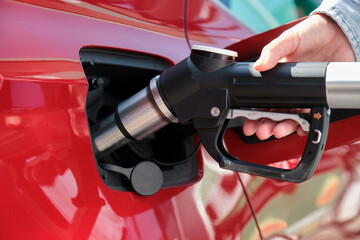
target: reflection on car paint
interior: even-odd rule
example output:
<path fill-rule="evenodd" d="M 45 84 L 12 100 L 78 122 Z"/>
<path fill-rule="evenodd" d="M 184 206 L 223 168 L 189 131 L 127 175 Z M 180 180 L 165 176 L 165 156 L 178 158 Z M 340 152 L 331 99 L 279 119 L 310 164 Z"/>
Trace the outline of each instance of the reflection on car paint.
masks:
<path fill-rule="evenodd" d="M 199 154 L 199 162 L 204 162 L 204 167 L 199 169 L 199 175 L 203 174 L 202 180 L 189 186 L 162 190 L 152 197 L 143 197 L 127 192 L 119 192 L 107 188 L 99 177 L 92 152 L 88 130 L 85 126 L 86 118 L 84 110 L 87 90 L 87 82 L 78 58 L 78 50 L 85 46 L 102 46 L 145 53 L 163 57 L 175 64 L 190 53 L 185 37 L 184 18 L 187 22 L 188 36 L 191 44 L 198 43 L 222 47 L 251 36 L 252 32 L 217 6 L 207 1 L 188 1 L 188 16 L 184 16 L 184 1 L 57 1 L 20 0 L 16 1 L 0 1 L 0 30 L 1 34 L 0 49 L 0 182 L 3 196 L 0 200 L 2 230 L 0 234 L 3 239 L 169 239 L 260 239 L 255 220 L 257 216 L 264 236 L 284 238 L 301 237 L 309 239 L 330 238 L 353 239 L 359 236 L 360 209 L 359 204 L 359 178 L 360 144 L 355 142 L 360 140 L 359 116 L 332 123 L 325 154 L 313 179 L 303 185 L 288 184 L 244 174 L 238 178 L 234 173 L 219 169 L 215 162 L 202 150 Z M 265 163 L 276 163 L 280 157 L 284 160 L 299 157 L 303 140 L 293 137 L 270 144 L 266 143 L 247 145 L 234 133 L 229 131 L 226 139 L 229 150 L 244 158 Z M 245 47 L 256 56 L 260 42 L 253 42 Z M 240 180 L 245 186 L 251 201 L 246 199 Z M 257 215 L 252 215 L 249 202 Z M 271 41 L 269 36 L 263 40 Z"/>

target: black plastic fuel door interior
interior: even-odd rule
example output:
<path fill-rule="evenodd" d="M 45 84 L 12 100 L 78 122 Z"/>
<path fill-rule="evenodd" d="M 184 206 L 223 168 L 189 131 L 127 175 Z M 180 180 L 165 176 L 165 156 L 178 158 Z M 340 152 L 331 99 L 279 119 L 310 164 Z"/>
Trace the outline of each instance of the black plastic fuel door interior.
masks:
<path fill-rule="evenodd" d="M 103 156 L 95 156 L 96 163 L 99 174 L 105 184 L 112 189 L 122 191 L 134 191 L 142 195 L 151 195 L 158 189 L 146 190 L 155 186 L 147 186 L 148 178 L 158 183 L 160 188 L 167 188 L 191 183 L 199 179 L 198 161 L 195 154 L 198 149 L 198 144 L 195 140 L 194 135 L 195 131 L 191 125 L 171 124 L 141 141 L 134 141 Z M 99 121 L 115 111 L 118 104 L 147 86 L 152 78 L 170 67 L 166 60 L 148 55 L 125 51 L 101 48 L 84 48 L 80 50 L 80 59 L 89 85 L 86 103 L 86 113 L 92 141 L 94 141 L 91 127 Z M 140 180 L 144 182 L 145 186 L 136 186 Z M 145 170 L 151 165 L 153 168 L 153 172 Z M 146 166 L 142 162 L 148 162 L 151 164 Z"/>

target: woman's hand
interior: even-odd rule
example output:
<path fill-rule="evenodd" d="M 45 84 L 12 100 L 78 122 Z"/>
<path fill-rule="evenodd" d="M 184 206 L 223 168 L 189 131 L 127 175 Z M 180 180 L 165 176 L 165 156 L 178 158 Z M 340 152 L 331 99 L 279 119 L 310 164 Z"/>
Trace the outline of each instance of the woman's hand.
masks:
<path fill-rule="evenodd" d="M 271 69 L 279 62 L 342 62 L 355 61 L 355 56 L 348 40 L 341 29 L 332 19 L 325 15 L 321 14 L 317 14 L 310 17 L 293 27 L 287 30 L 263 48 L 261 55 L 254 65 L 255 69 L 259 71 L 265 71 Z M 275 122 L 268 119 L 262 120 L 246 120 L 243 127 L 244 134 L 250 136 L 256 133 L 257 137 L 262 140 L 269 138 L 273 135 L 277 138 L 281 138 L 290 134 L 297 130 L 298 134 L 302 136 L 305 134 L 296 122 L 291 120 L 286 120 L 282 122 Z M 291 112 L 299 112 L 292 108 Z"/>

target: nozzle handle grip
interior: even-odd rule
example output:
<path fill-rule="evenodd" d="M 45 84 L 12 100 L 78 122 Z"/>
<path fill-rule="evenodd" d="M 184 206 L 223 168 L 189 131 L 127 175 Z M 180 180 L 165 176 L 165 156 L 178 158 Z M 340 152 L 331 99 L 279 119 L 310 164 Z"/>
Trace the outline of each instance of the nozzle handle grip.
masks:
<path fill-rule="evenodd" d="M 300 183 L 310 178 L 313 174 L 318 164 L 323 152 L 326 142 L 329 125 L 329 113 L 327 107 L 313 107 L 311 110 L 311 125 L 306 147 L 298 166 L 293 169 L 282 169 L 259 164 L 242 161 L 228 153 L 223 144 L 223 137 L 227 127 L 228 120 L 222 120 L 222 122 L 214 123 L 214 127 L 201 128 L 206 125 L 202 122 L 194 121 L 200 138 L 203 145 L 208 152 L 219 164 L 221 168 L 235 171 L 286 181 Z M 209 126 L 212 124 L 206 124 Z"/>

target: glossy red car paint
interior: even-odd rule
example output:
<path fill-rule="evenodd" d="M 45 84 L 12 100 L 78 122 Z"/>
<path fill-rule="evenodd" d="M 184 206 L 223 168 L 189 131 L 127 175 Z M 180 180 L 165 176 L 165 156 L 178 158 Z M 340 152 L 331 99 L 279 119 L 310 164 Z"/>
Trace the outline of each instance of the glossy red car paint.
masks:
<path fill-rule="evenodd" d="M 232 16 L 228 14 L 217 4 L 211 1 L 205 0 L 200 0 L 198 1 L 187 1 L 187 31 L 189 40 L 192 45 L 197 44 L 206 45 L 224 48 L 241 40 L 242 39 L 249 37 L 254 34 L 248 29 L 242 25 Z"/>
<path fill-rule="evenodd" d="M 111 1 L 107 0 L 93 1 L 65 0 L 61 1 L 30 0 L 0 1 L 0 185 L 2 189 L 0 204 L 0 239 L 225 239 L 258 239 L 264 236 L 280 235 L 287 239 L 294 236 L 317 237 L 314 233 L 326 235 L 329 227 L 341 237 L 353 237 L 357 232 L 350 226 L 359 219 L 358 214 L 344 214 L 349 208 L 347 202 L 354 192 L 353 186 L 357 187 L 357 168 L 359 164 L 359 129 L 356 125 L 358 116 L 332 123 L 326 151 L 314 178 L 301 185 L 287 183 L 221 170 L 202 148 L 198 155 L 199 162 L 203 164 L 199 172 L 201 180 L 191 185 L 161 190 L 152 197 L 142 197 L 132 193 L 114 191 L 105 186 L 97 171 L 91 147 L 85 111 L 85 103 L 88 85 L 79 58 L 79 50 L 86 46 L 96 46 L 140 52 L 160 57 L 174 64 L 188 55 L 190 51 L 187 41 L 191 44 L 199 43 L 221 47 L 233 44 L 230 48 L 246 56 L 257 56 L 262 45 L 274 38 L 272 34 L 263 36 L 261 45 L 257 40 L 234 43 L 252 36 L 251 32 L 211 1 L 150 1 Z M 305 140 L 294 136 L 271 143 L 247 145 L 233 132 L 228 131 L 226 141 L 230 151 L 248 161 L 289 165 L 291 161 L 277 162 L 298 157 L 302 149 L 297 145 Z M 258 233 L 256 219 L 263 234 Z M 279 29 L 272 33 L 276 35 L 283 30 Z M 299 212 L 298 208 L 307 209 Z M 242 49 L 247 48 L 246 55 Z"/>
<path fill-rule="evenodd" d="M 246 224 L 252 223 L 253 218 L 239 183 L 236 179 L 236 174 L 218 169 L 208 157 L 205 174 L 200 182 L 191 186 L 162 190 L 153 197 L 141 197 L 132 193 L 113 191 L 104 185 L 96 169 L 90 142 L 86 118 L 84 110 L 87 90 L 87 82 L 80 63 L 78 52 L 84 46 L 103 46 L 140 52 L 164 57 L 175 64 L 189 53 L 183 26 L 184 3 L 180 1 L 163 1 L 154 8 L 154 3 L 138 1 L 115 3 L 109 1 L 95 2 L 63 1 L 2 1 L 0 5 L 1 17 L 0 73 L 4 76 L 0 92 L 1 128 L 1 184 L 3 191 L 1 201 L 1 239 L 82 239 L 86 238 L 105 239 L 123 238 L 128 239 L 157 239 L 212 238 L 216 236 L 241 234 L 230 226 L 220 225 L 235 208 L 239 214 L 240 231 Z"/>

